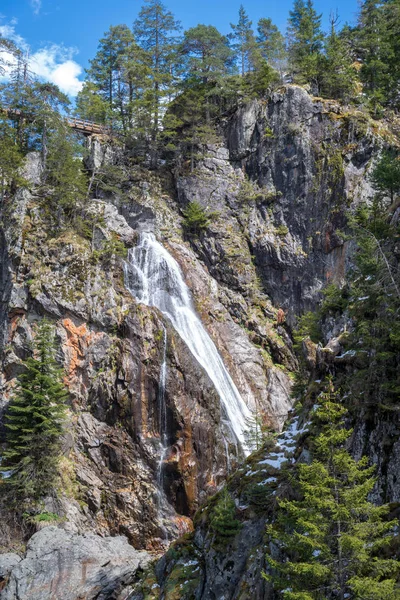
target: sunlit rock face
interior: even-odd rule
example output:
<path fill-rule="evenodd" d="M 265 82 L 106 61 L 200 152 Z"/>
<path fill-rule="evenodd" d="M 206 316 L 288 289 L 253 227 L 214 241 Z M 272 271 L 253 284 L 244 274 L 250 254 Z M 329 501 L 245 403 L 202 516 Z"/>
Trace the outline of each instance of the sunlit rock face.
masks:
<path fill-rule="evenodd" d="M 195 510 L 233 474 L 243 458 L 243 423 L 250 412 L 258 411 L 272 428 L 281 430 L 291 406 L 292 378 L 298 366 L 293 350 L 290 327 L 301 311 L 314 308 L 325 283 L 343 281 L 354 250 L 338 232 L 346 229 L 346 211 L 370 195 L 367 172 L 373 152 L 381 142 L 362 119 L 343 110 L 336 103 L 314 99 L 297 86 L 287 86 L 266 100 L 244 106 L 220 124 L 221 143 L 209 147 L 192 174 L 189 169 L 157 175 L 132 166 L 128 200 L 112 195 L 89 201 L 85 210 L 93 222 L 91 240 L 74 231 L 52 236 L 34 193 L 41 173 L 37 154 L 28 158 L 27 175 L 31 181 L 30 190 L 20 191 L 3 210 L 0 232 L 0 348 L 2 352 L 1 403 L 6 405 L 29 350 L 36 320 L 47 315 L 54 323 L 60 348 L 58 356 L 70 394 L 69 419 L 61 468 L 63 492 L 58 502 L 46 498 L 46 509 L 63 517 L 60 526 L 75 537 L 89 531 L 104 536 L 125 535 L 134 548 L 161 552 L 179 535 L 192 530 Z M 190 300 L 190 307 L 221 360 L 238 412 L 230 414 L 208 356 L 204 362 L 192 347 L 196 329 L 180 328 L 163 303 L 141 298 L 137 269 L 127 269 L 146 232 L 176 264 Z M 237 578 L 256 595 L 268 593 L 256 576 L 263 567 L 262 536 L 264 521 L 252 513 L 238 536 L 235 552 L 213 570 L 218 591 L 228 586 L 234 597 Z M 355 427 L 354 449 L 361 452 L 370 438 L 374 460 L 379 466 L 379 489 L 397 502 L 400 490 L 396 474 L 399 452 L 395 444 L 389 461 L 387 449 L 378 445 L 387 425 L 381 421 Z M 206 232 L 198 237 L 182 235 L 182 208 L 194 199 L 215 214 Z M 104 148 L 98 140 L 90 140 L 90 169 L 113 160 L 114 149 Z M 310 343 L 307 352 L 310 370 L 316 369 L 321 352 Z M 106 253 L 107 242 L 118 239 L 125 249 L 122 256 Z M 6 547 L 21 534 L 5 528 L 2 542 Z M 172 291 L 161 275 L 156 292 Z M 194 537 L 200 545 L 207 542 L 198 526 Z M 392 422 L 391 435 L 398 431 Z"/>

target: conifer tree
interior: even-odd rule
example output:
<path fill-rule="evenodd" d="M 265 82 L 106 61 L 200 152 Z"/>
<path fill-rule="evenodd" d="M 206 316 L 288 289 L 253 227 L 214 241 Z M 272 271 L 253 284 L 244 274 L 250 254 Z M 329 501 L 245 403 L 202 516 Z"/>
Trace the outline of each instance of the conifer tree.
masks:
<path fill-rule="evenodd" d="M 94 83 L 90 81 L 85 81 L 81 90 L 76 97 L 76 106 L 74 111 L 74 115 L 84 120 L 91 121 L 101 124 L 106 124 L 111 118 L 111 111 L 109 105 L 101 95 L 99 87 Z"/>
<path fill-rule="evenodd" d="M 213 510 L 210 521 L 210 528 L 214 535 L 213 546 L 219 550 L 223 550 L 232 538 L 237 534 L 241 527 L 241 523 L 236 517 L 236 508 L 233 500 L 228 491 L 224 489 L 219 496 L 218 501 Z"/>
<path fill-rule="evenodd" d="M 380 3 L 376 0 L 365 0 L 361 7 L 357 36 L 357 50 L 361 59 L 362 63 L 360 74 L 362 82 L 370 100 L 372 110 L 375 115 L 379 115 L 382 105 L 386 100 L 386 95 L 389 79 L 389 69 L 388 56 L 391 52 L 390 43 L 383 11 Z"/>
<path fill-rule="evenodd" d="M 387 520 L 388 506 L 375 506 L 367 499 L 375 484 L 374 467 L 368 467 L 367 458 L 355 461 L 346 449 L 345 444 L 352 432 L 345 427 L 346 410 L 338 400 L 337 394 L 329 382 L 329 389 L 319 399 L 319 405 L 313 416 L 314 439 L 312 445 L 312 463 L 299 465 L 295 500 L 286 499 L 280 501 L 276 521 L 267 528 L 270 543 L 276 548 L 279 554 L 267 554 L 268 574 L 263 575 L 272 583 L 278 595 L 286 600 L 300 600 L 341 599 L 350 598 L 367 600 L 378 599 L 395 600 L 400 598 L 400 591 L 395 580 L 400 570 L 400 562 L 383 556 L 383 550 L 389 546 L 393 538 L 393 529 L 397 522 Z"/>
<path fill-rule="evenodd" d="M 204 147 L 209 143 L 216 141 L 216 135 L 215 128 L 206 120 L 206 109 L 208 98 L 206 97 L 207 91 L 202 85 L 196 85 L 188 88 L 175 99 L 171 104 L 165 116 L 163 123 L 162 139 L 166 142 L 165 148 L 166 152 L 173 153 L 178 159 L 190 160 L 190 172 L 194 171 L 197 156 L 204 156 Z"/>
<path fill-rule="evenodd" d="M 184 223 L 184 227 L 187 232 L 192 234 L 196 236 L 205 230 L 209 226 L 212 216 L 202 207 L 200 203 L 196 201 L 191 201 L 183 212 L 185 218 Z"/>
<path fill-rule="evenodd" d="M 282 78 L 284 65 L 286 60 L 286 54 L 285 41 L 283 36 L 277 27 L 270 18 L 261 18 L 258 23 L 257 29 L 258 33 L 257 41 L 260 49 L 261 55 L 267 62 L 279 72 Z"/>
<path fill-rule="evenodd" d="M 340 35 L 337 30 L 338 15 L 331 14 L 330 19 L 330 32 L 325 41 L 325 56 L 323 62 L 324 66 L 321 76 L 321 92 L 324 96 L 348 101 L 354 91 L 357 77 L 356 71 L 352 65 L 351 49 L 345 37 Z"/>
<path fill-rule="evenodd" d="M 119 79 L 119 71 L 120 57 L 134 41 L 133 36 L 129 28 L 125 25 L 119 25 L 115 26 L 111 26 L 102 39 L 100 39 L 96 56 L 90 62 L 90 67 L 87 72 L 90 79 L 100 91 L 102 97 L 108 104 L 111 110 L 115 107 L 116 97 Z"/>
<path fill-rule="evenodd" d="M 400 195 L 400 154 L 393 150 L 388 149 L 383 152 L 381 157 L 375 166 L 371 174 L 371 180 L 375 189 L 382 194 L 390 197 L 391 203 L 393 203 L 398 195 Z"/>
<path fill-rule="evenodd" d="M 147 97 L 147 101 L 151 118 L 150 131 L 152 144 L 151 153 L 152 165 L 156 165 L 158 153 L 158 142 L 165 99 L 171 96 L 176 75 L 175 70 L 177 63 L 177 36 L 181 28 L 179 23 L 160 0 L 145 0 L 145 4 L 142 8 L 133 26 L 133 31 L 136 39 L 140 46 L 147 54 L 149 69 L 149 77 L 151 81 L 151 90 Z"/>
<path fill-rule="evenodd" d="M 226 75 L 230 72 L 232 67 L 233 53 L 230 47 L 227 37 L 222 35 L 214 26 L 199 25 L 185 31 L 181 49 L 182 54 L 187 57 L 186 72 L 186 77 L 189 81 L 193 79 L 204 84 L 219 82 Z"/>
<path fill-rule="evenodd" d="M 53 490 L 57 476 L 57 467 L 61 452 L 61 439 L 65 414 L 65 403 L 67 393 L 61 379 L 62 375 L 55 358 L 55 348 L 53 326 L 43 319 L 37 326 L 34 344 L 33 355 L 24 362 L 25 370 L 18 378 L 18 385 L 13 395 L 6 414 L 6 448 L 3 454 L 1 471 L 7 475 L 3 481 L 20 509 L 34 509 L 43 497 Z"/>
<path fill-rule="evenodd" d="M 83 169 L 82 156 L 82 146 L 78 144 L 74 134 L 65 122 L 61 122 L 51 133 L 48 143 L 48 153 L 45 172 L 47 185 L 49 186 L 46 201 L 53 208 L 53 214 L 58 216 L 59 223 L 63 215 L 72 220 L 82 207 L 82 204 L 86 198 L 88 186 L 87 177 Z"/>
<path fill-rule="evenodd" d="M 0 119 L 0 206 L 1 206 L 7 194 L 13 192 L 18 186 L 21 187 L 25 183 L 20 174 L 20 170 L 23 164 L 23 155 L 19 149 L 15 134 L 15 129 L 4 119 Z"/>
<path fill-rule="evenodd" d="M 295 0 L 293 7 L 289 14 L 289 25 L 288 29 L 289 47 L 289 56 L 290 64 L 294 74 L 295 79 L 301 83 L 310 83 L 318 93 L 321 71 L 322 44 L 324 37 L 321 28 L 321 20 L 322 16 L 316 13 L 312 0 Z"/>
<path fill-rule="evenodd" d="M 239 14 L 239 19 L 237 24 L 230 24 L 233 32 L 229 37 L 234 41 L 233 48 L 238 58 L 239 67 L 242 78 L 246 72 L 250 71 L 252 66 L 252 55 L 255 50 L 256 43 L 252 26 L 252 22 L 249 18 L 242 4 L 240 5 Z"/>

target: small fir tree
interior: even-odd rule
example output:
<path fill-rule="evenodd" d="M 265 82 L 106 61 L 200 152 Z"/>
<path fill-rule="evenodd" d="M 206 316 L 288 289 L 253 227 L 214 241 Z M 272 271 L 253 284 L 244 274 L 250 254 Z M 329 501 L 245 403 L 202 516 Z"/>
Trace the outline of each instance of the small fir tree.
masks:
<path fill-rule="evenodd" d="M 371 174 L 371 180 L 374 187 L 381 194 L 389 196 L 392 204 L 397 196 L 400 195 L 400 155 L 398 152 L 389 149 L 384 151 L 380 159 L 375 166 Z"/>
<path fill-rule="evenodd" d="M 236 517 L 236 509 L 234 501 L 226 489 L 224 489 L 221 494 L 216 505 L 213 510 L 210 521 L 210 530 L 214 533 L 213 546 L 218 550 L 224 549 L 241 528 L 241 523 Z"/>
<path fill-rule="evenodd" d="M 272 584 L 278 595 L 286 600 L 318 600 L 336 598 L 342 600 L 346 598 L 394 600 L 400 598 L 400 590 L 395 582 L 400 569 L 400 562 L 383 556 L 383 550 L 388 547 L 393 538 L 393 529 L 397 521 L 387 521 L 388 506 L 375 506 L 367 499 L 375 484 L 374 467 L 368 467 L 366 457 L 356 462 L 345 448 L 345 444 L 352 432 L 345 428 L 346 409 L 339 403 L 337 395 L 330 383 L 329 390 L 320 397 L 320 404 L 313 417 L 315 436 L 312 446 L 312 463 L 299 465 L 296 500 L 285 499 L 280 501 L 276 521 L 267 528 L 270 544 L 277 549 L 266 557 L 270 571 L 264 575 Z"/>
<path fill-rule="evenodd" d="M 212 216 L 202 207 L 200 203 L 196 201 L 193 201 L 188 204 L 187 208 L 183 211 L 184 217 L 184 227 L 187 232 L 197 236 L 202 232 L 207 229 L 210 223 Z"/>
<path fill-rule="evenodd" d="M 37 326 L 33 355 L 24 362 L 25 370 L 18 378 L 18 384 L 7 411 L 6 420 L 6 447 L 2 459 L 2 473 L 7 472 L 7 476 L 3 481 L 15 504 L 21 511 L 35 509 L 43 498 L 53 490 L 57 479 L 57 468 L 61 453 L 61 439 L 65 414 L 66 389 L 62 382 L 62 373 L 55 358 L 55 348 L 53 326 L 44 319 Z"/>

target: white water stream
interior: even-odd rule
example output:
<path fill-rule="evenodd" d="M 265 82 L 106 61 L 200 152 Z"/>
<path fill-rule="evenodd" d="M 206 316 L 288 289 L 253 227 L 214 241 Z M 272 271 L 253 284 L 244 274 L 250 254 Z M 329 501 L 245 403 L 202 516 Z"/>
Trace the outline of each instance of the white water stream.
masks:
<path fill-rule="evenodd" d="M 125 266 L 125 279 L 126 287 L 137 300 L 145 305 L 157 307 L 170 321 L 193 355 L 210 377 L 220 397 L 226 417 L 224 421 L 239 442 L 245 455 L 249 453 L 244 434 L 247 419 L 252 415 L 241 397 L 214 344 L 196 313 L 190 295 L 189 290 L 183 279 L 178 263 L 156 239 L 152 233 L 141 233 L 138 246 L 130 251 L 128 261 Z M 161 429 L 159 435 L 164 436 Z"/>

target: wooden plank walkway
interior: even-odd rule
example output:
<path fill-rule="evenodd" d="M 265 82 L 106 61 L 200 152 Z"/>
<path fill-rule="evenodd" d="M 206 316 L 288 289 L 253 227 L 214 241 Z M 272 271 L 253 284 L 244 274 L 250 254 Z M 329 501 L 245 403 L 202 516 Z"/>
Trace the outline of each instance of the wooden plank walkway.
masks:
<path fill-rule="evenodd" d="M 98 135 L 110 133 L 109 129 L 106 127 L 97 123 L 76 118 L 66 118 L 67 124 L 73 129 L 85 135 Z M 27 119 L 28 121 L 33 119 L 32 115 L 27 114 L 23 114 L 19 109 L 10 109 L 2 107 L 1 106 L 0 111 L 6 114 L 9 118 L 14 119 L 12 118 L 18 119 L 23 117 Z"/>

